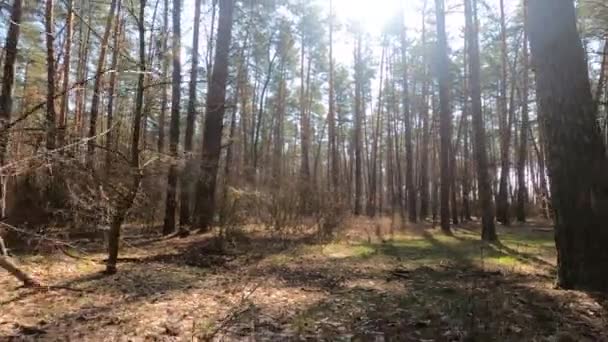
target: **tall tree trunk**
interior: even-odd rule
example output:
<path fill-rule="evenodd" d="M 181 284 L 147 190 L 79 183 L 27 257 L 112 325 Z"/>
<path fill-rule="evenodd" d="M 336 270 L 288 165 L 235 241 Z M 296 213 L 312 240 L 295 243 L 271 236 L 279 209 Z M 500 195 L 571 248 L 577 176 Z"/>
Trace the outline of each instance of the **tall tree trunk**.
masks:
<path fill-rule="evenodd" d="M 181 0 L 173 0 L 172 22 L 173 28 L 172 51 L 173 64 L 172 75 L 171 117 L 170 123 L 169 152 L 172 158 L 169 168 L 167 179 L 167 190 L 165 210 L 165 215 L 163 227 L 163 234 L 167 235 L 175 232 L 175 217 L 177 205 L 176 201 L 178 172 L 178 155 L 180 127 L 181 85 L 181 42 L 179 38 L 181 35 Z"/>
<path fill-rule="evenodd" d="M 15 0 L 11 9 L 11 16 L 5 43 L 5 52 L 0 95 L 0 167 L 7 165 L 7 155 L 10 132 L 6 127 L 10 124 L 13 107 L 13 92 L 15 72 L 15 64 L 18 50 L 17 49 L 19 39 L 22 15 L 22 0 Z M 0 203 L 0 213 L 4 218 L 6 211 L 6 196 L 4 184 L 0 184 L 0 196 L 3 200 Z M 25 75 L 27 81 L 27 66 Z"/>
<path fill-rule="evenodd" d="M 362 203 L 361 203 L 363 191 L 362 190 L 363 183 L 362 182 L 363 175 L 362 174 L 362 123 L 363 119 L 362 106 L 362 77 L 363 77 L 361 68 L 362 66 L 361 55 L 362 35 L 359 31 L 357 35 L 355 50 L 355 125 L 353 138 L 355 159 L 355 198 L 354 215 L 360 215 L 362 211 L 361 208 Z"/>
<path fill-rule="evenodd" d="M 87 143 L 87 164 L 90 168 L 93 167 L 94 155 L 96 143 L 96 139 L 91 139 L 97 135 L 97 121 L 99 109 L 99 105 L 101 100 L 101 87 L 103 78 L 102 73 L 103 73 L 105 64 L 107 47 L 112 29 L 112 24 L 118 0 L 112 0 L 110 7 L 110 12 L 107 17 L 106 20 L 104 32 L 100 46 L 100 50 L 93 89 L 89 122 L 89 130 L 88 135 L 89 139 Z"/>
<path fill-rule="evenodd" d="M 65 138 L 69 105 L 69 97 L 70 93 L 69 89 L 70 77 L 70 69 L 73 29 L 73 0 L 67 0 L 66 30 L 64 57 L 63 80 L 63 87 L 62 91 L 63 93 L 61 101 L 60 113 L 58 121 L 58 131 L 57 140 L 59 146 L 63 146 L 65 142 Z"/>
<path fill-rule="evenodd" d="M 300 129 L 301 151 L 300 176 L 300 195 L 302 200 L 302 204 L 305 209 L 308 197 L 309 198 L 311 189 L 310 188 L 310 169 L 309 162 L 310 158 L 309 154 L 310 144 L 310 124 L 307 111 L 306 81 L 305 72 L 305 62 L 306 50 L 304 33 L 302 33 L 301 62 L 300 60 L 300 81 L 301 85 L 300 94 Z"/>
<path fill-rule="evenodd" d="M 508 178 L 510 169 L 509 156 L 509 137 L 511 133 L 507 117 L 507 51 L 506 24 L 504 4 L 504 0 L 500 0 L 500 15 L 501 37 L 501 75 L 499 101 L 500 138 L 501 146 L 501 160 L 499 190 L 497 198 L 497 204 L 496 213 L 498 221 L 505 225 L 510 225 L 510 221 L 508 195 Z"/>
<path fill-rule="evenodd" d="M 46 56 L 47 70 L 47 85 L 46 116 L 45 120 L 46 130 L 46 146 L 47 150 L 51 150 L 55 149 L 56 143 L 56 119 L 55 96 L 55 67 L 54 44 L 54 0 L 46 0 L 45 13 L 45 28 L 46 46 L 47 52 Z"/>
<path fill-rule="evenodd" d="M 328 150 L 330 158 L 329 177 L 331 181 L 331 189 L 336 193 L 339 191 L 340 174 L 339 159 L 336 126 L 335 113 L 335 100 L 334 77 L 333 41 L 334 23 L 333 0 L 330 0 L 329 37 L 329 101 L 328 124 Z"/>
<path fill-rule="evenodd" d="M 468 55 L 467 51 L 468 47 L 468 38 L 465 33 L 464 42 L 464 51 L 463 62 L 464 66 L 463 71 L 463 101 L 462 105 L 463 111 L 463 127 L 462 127 L 464 136 L 463 139 L 463 163 L 462 198 L 462 217 L 463 221 L 471 221 L 471 206 L 470 202 L 471 188 L 471 176 L 469 171 L 470 163 L 470 159 L 469 136 L 470 132 L 469 125 L 470 105 L 469 101 L 470 97 L 469 76 Z"/>
<path fill-rule="evenodd" d="M 376 205 L 377 200 L 378 176 L 379 143 L 381 139 L 381 128 L 382 124 L 381 120 L 382 114 L 382 108 L 383 74 L 386 48 L 383 46 L 381 54 L 379 87 L 377 101 L 378 101 L 378 105 L 376 117 L 376 121 L 374 125 L 373 141 L 370 164 L 371 164 L 369 179 L 369 185 L 367 209 L 368 216 L 373 217 L 376 215 L 377 206 Z"/>
<path fill-rule="evenodd" d="M 533 66 L 536 73 L 538 103 L 542 121 L 542 130 L 546 138 L 547 164 L 551 180 L 552 200 L 555 213 L 555 236 L 558 255 L 558 285 L 564 288 L 585 288 L 601 290 L 608 290 L 608 247 L 608 231 L 605 226 L 608 219 L 608 161 L 605 154 L 605 147 L 598 129 L 596 119 L 597 109 L 592 95 L 584 49 L 577 31 L 576 16 L 573 2 L 568 0 L 536 0 L 528 2 L 529 10 L 528 26 Z"/>
<path fill-rule="evenodd" d="M 281 46 L 281 63 L 279 72 L 280 76 L 279 78 L 278 93 L 276 103 L 276 122 L 275 122 L 273 135 L 274 145 L 272 161 L 273 175 L 273 184 L 280 188 L 283 172 L 282 164 L 283 160 L 284 130 L 284 125 L 286 106 L 285 102 L 286 100 L 287 84 L 285 78 L 285 69 L 284 65 L 286 56 L 287 42 L 282 39 Z"/>
<path fill-rule="evenodd" d="M 517 202 L 516 215 L 519 222 L 526 222 L 526 214 L 525 207 L 527 200 L 527 190 L 525 168 L 528 152 L 528 131 L 529 119 L 528 115 L 529 72 L 528 67 L 529 63 L 528 48 L 528 32 L 527 25 L 524 25 L 523 54 L 522 58 L 523 58 L 522 66 L 523 70 L 523 85 L 521 122 L 520 135 L 520 141 L 517 168 L 518 189 L 517 194 Z M 524 19 L 527 15 L 527 0 L 524 0 Z"/>
<path fill-rule="evenodd" d="M 79 30 L 79 47 L 78 56 L 77 75 L 78 81 L 82 86 L 76 90 L 75 111 L 74 132 L 77 137 L 82 137 L 83 132 L 86 102 L 86 91 L 87 85 L 86 81 L 88 72 L 88 60 L 89 54 L 91 29 L 90 28 L 92 18 L 89 14 L 88 21 L 82 20 L 80 21 Z"/>
<path fill-rule="evenodd" d="M 407 198 L 408 218 L 410 222 L 417 222 L 417 207 L 416 188 L 414 184 L 413 149 L 412 122 L 410 107 L 408 77 L 407 43 L 406 36 L 406 28 L 404 25 L 401 29 L 401 59 L 403 71 L 403 86 L 402 93 L 405 133 L 405 143 L 406 161 L 405 177 L 407 193 Z"/>
<path fill-rule="evenodd" d="M 127 193 L 119 197 L 117 204 L 111 219 L 108 235 L 108 258 L 105 273 L 110 274 L 116 273 L 117 267 L 121 227 L 138 193 L 143 175 L 140 165 L 139 159 L 140 155 L 140 148 L 139 144 L 140 140 L 143 111 L 143 103 L 145 87 L 146 61 L 145 38 L 145 26 L 144 28 L 146 0 L 140 0 L 139 13 L 137 21 L 139 44 L 139 72 L 135 103 L 135 111 L 133 119 L 130 160 L 131 185 Z"/>
<path fill-rule="evenodd" d="M 429 114 L 429 108 L 428 104 L 429 98 L 429 79 L 427 54 L 424 52 L 423 59 L 423 66 L 424 70 L 423 77 L 420 113 L 422 124 L 422 146 L 420 156 L 420 217 L 422 221 L 427 218 L 429 214 L 429 155 L 430 151 L 429 146 L 430 135 Z M 426 11 L 427 1 L 425 0 L 424 3 L 422 13 L 422 46 L 426 49 Z"/>
<path fill-rule="evenodd" d="M 446 233 L 450 233 L 450 214 L 449 210 L 450 190 L 449 152 L 451 143 L 451 138 L 452 114 L 450 108 L 450 83 L 449 64 L 448 47 L 445 23 L 445 5 L 444 0 L 435 0 L 436 8 L 438 62 L 437 69 L 439 85 L 440 119 L 440 136 L 441 140 L 440 157 L 440 172 L 441 186 L 440 184 L 441 229 Z"/>
<path fill-rule="evenodd" d="M 477 169 L 478 188 L 481 205 L 482 214 L 482 240 L 493 242 L 498 240 L 495 228 L 494 219 L 494 211 L 492 197 L 492 193 L 488 168 L 488 164 L 486 146 L 486 137 L 482 110 L 481 97 L 480 65 L 479 54 L 478 31 L 477 8 L 476 0 L 465 0 L 465 11 L 468 39 L 468 53 L 471 91 L 472 118 L 474 141 L 474 150 Z"/>
<path fill-rule="evenodd" d="M 170 61 L 168 44 L 169 38 L 169 0 L 164 0 L 163 17 L 162 46 L 162 50 L 161 52 L 162 58 L 161 77 L 163 82 L 167 81 Z M 158 134 L 157 149 L 159 153 L 164 153 L 165 141 L 165 134 L 166 114 L 168 103 L 167 85 L 163 84 L 161 89 L 161 104 L 158 127 Z"/>
<path fill-rule="evenodd" d="M 221 149 L 223 118 L 225 110 L 226 82 L 227 84 L 229 56 L 232 31 L 234 0 L 219 0 L 219 18 L 216 49 L 213 71 L 207 99 L 206 110 L 207 115 L 204 128 L 202 153 L 201 172 L 197 185 L 197 224 L 203 230 L 208 229 L 212 223 L 216 207 L 215 196 L 217 173 Z"/>
<path fill-rule="evenodd" d="M 184 149 L 186 160 L 186 165 L 181 175 L 180 192 L 180 226 L 191 225 L 191 215 L 190 211 L 191 207 L 191 195 L 192 181 L 194 174 L 193 156 L 191 155 L 193 150 L 193 139 L 196 116 L 198 68 L 199 56 L 198 52 L 199 46 L 199 39 L 201 4 L 201 0 L 195 0 L 193 36 L 192 55 L 188 101 Z"/>
<path fill-rule="evenodd" d="M 107 121 L 108 133 L 106 134 L 105 147 L 106 151 L 105 170 L 106 176 L 109 176 L 112 170 L 113 154 L 114 131 L 113 127 L 114 123 L 114 106 L 118 75 L 118 68 L 123 26 L 125 20 L 120 18 L 121 8 L 121 3 L 119 2 L 117 6 L 117 19 L 114 28 L 114 35 L 113 50 L 111 62 L 111 66 L 112 72 L 110 76 L 107 107 Z"/>

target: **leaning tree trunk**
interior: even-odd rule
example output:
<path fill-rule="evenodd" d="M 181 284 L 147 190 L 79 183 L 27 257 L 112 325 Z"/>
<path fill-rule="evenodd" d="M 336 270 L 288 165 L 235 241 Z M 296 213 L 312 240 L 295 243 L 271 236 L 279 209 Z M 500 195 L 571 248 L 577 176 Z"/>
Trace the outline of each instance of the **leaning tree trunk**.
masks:
<path fill-rule="evenodd" d="M 222 132 L 225 109 L 226 86 L 228 75 L 228 67 L 233 21 L 234 0 L 219 0 L 220 9 L 215 57 L 209 90 L 207 97 L 206 111 L 207 115 L 204 129 L 201 168 L 201 172 L 196 191 L 197 196 L 196 209 L 198 227 L 203 231 L 208 229 L 212 223 L 216 208 L 215 194 L 217 179 L 217 173 L 221 149 Z"/>
<path fill-rule="evenodd" d="M 0 267 L 8 272 L 16 278 L 23 283 L 24 287 L 38 287 L 42 285 L 36 280 L 16 266 L 9 258 L 7 255 L 6 248 L 3 240 L 0 236 Z"/>
<path fill-rule="evenodd" d="M 468 38 L 468 55 L 470 78 L 471 102 L 474 143 L 474 151 L 477 169 L 478 189 L 482 213 L 482 240 L 493 242 L 498 240 L 496 233 L 494 221 L 494 211 L 491 188 L 486 147 L 486 137 L 482 112 L 481 95 L 480 68 L 478 32 L 478 23 L 476 13 L 476 0 L 465 0 L 465 9 L 466 23 Z"/>
<path fill-rule="evenodd" d="M 603 290 L 608 289 L 608 230 L 606 226 L 608 219 L 608 161 L 605 154 L 605 149 L 596 120 L 597 109 L 592 95 L 584 49 L 577 30 L 575 9 L 572 0 L 535 0 L 529 2 L 529 13 L 528 24 L 533 66 L 536 73 L 538 102 L 540 109 L 547 156 L 547 164 L 551 181 L 552 202 L 555 213 L 555 236 L 558 255 L 558 285 L 564 288 L 585 288 Z"/>

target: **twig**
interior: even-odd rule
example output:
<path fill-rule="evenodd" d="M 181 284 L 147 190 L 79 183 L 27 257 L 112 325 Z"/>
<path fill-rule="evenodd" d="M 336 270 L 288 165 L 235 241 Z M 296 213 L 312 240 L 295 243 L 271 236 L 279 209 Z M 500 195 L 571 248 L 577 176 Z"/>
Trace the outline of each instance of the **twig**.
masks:
<path fill-rule="evenodd" d="M 211 340 L 216 335 L 220 332 L 234 319 L 249 309 L 249 307 L 245 308 L 242 308 L 244 302 L 248 300 L 251 295 L 256 291 L 261 284 L 261 282 L 257 282 L 254 286 L 250 291 L 244 291 L 238 304 L 233 307 L 224 317 L 220 322 L 215 329 L 208 333 L 204 335 L 204 340 Z"/>

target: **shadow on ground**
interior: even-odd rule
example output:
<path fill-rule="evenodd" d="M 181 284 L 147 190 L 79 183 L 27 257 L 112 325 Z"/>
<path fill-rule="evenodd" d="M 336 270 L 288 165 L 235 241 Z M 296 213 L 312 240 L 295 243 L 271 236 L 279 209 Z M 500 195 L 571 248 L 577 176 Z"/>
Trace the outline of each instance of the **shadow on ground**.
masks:
<path fill-rule="evenodd" d="M 503 244 L 489 245 L 478 241 L 476 231 L 459 229 L 452 238 L 431 230 L 414 235 L 398 234 L 391 240 L 380 239 L 376 242 L 340 242 L 317 244 L 311 236 L 284 239 L 255 235 L 230 242 L 218 249 L 217 241 L 208 236 L 159 242 L 143 247 L 150 253 L 124 258 L 117 275 L 101 278 L 94 269 L 64 281 L 63 285 L 76 288 L 84 292 L 57 291 L 18 296 L 3 304 L 6 314 L 20 319 L 11 336 L 34 337 L 41 340 L 90 339 L 112 336 L 126 336 L 165 340 L 205 340 L 210 339 L 241 340 L 247 338 L 279 340 L 303 338 L 335 340 L 344 337 L 365 340 L 378 339 L 408 341 L 432 340 L 449 341 L 608 340 L 608 334 L 605 330 L 608 314 L 605 297 L 595 294 L 555 290 L 552 285 L 553 265 L 545 253 L 552 237 L 548 232 L 502 231 Z M 17 314 L 18 307 L 30 305 L 29 309 Z M 0 315 L 0 332 L 5 319 Z M 172 244 L 172 248 L 163 249 L 164 244 Z"/>

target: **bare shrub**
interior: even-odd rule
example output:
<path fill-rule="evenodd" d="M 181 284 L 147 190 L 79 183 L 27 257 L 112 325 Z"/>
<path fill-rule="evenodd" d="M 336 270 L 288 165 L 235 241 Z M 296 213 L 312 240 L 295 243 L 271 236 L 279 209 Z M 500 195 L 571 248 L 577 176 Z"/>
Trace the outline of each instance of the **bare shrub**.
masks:
<path fill-rule="evenodd" d="M 345 201 L 341 199 L 341 197 L 331 192 L 321 192 L 314 197 L 314 201 L 312 202 L 314 219 L 316 223 L 318 236 L 323 239 L 330 239 L 343 227 L 348 215 L 347 207 Z"/>
<path fill-rule="evenodd" d="M 266 227 L 270 228 L 272 233 L 284 238 L 295 229 L 300 228 L 303 222 L 301 212 L 300 196 L 297 195 L 297 191 L 290 186 L 285 186 L 270 192 L 261 198 L 260 205 L 262 206 L 260 212 L 262 220 Z"/>

